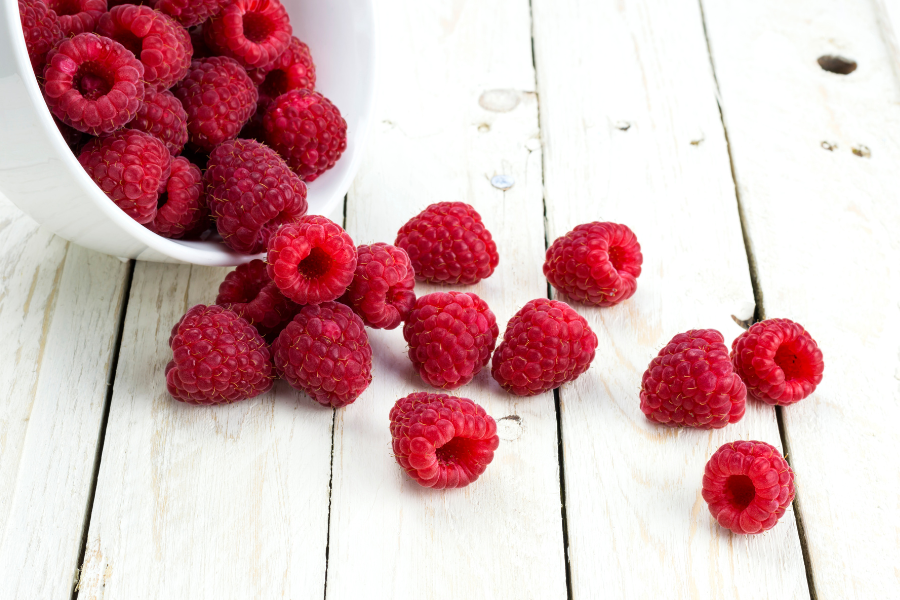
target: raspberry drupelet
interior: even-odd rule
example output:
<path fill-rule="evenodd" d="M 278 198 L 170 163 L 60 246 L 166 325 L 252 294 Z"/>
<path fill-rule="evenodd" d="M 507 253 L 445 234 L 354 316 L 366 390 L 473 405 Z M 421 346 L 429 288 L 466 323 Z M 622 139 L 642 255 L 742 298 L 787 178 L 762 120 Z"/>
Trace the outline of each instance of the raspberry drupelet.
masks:
<path fill-rule="evenodd" d="M 823 355 L 816 342 L 801 325 L 787 319 L 769 319 L 753 325 L 734 340 L 732 347 L 731 358 L 735 371 L 745 383 L 749 395 L 771 405 L 787 406 L 808 397 L 822 380 L 824 368 Z"/>
<path fill-rule="evenodd" d="M 207 209 L 203 192 L 202 174 L 199 168 L 183 157 L 178 157 L 172 160 L 171 174 L 166 184 L 165 190 L 158 197 L 156 214 L 153 220 L 146 224 L 147 228 L 162 236 L 173 239 L 181 239 L 197 227 L 207 215 Z"/>
<path fill-rule="evenodd" d="M 345 294 L 341 297 L 340 302 L 349 306 L 363 321 L 369 327 L 383 329 L 393 329 L 406 319 L 416 302 L 414 273 L 407 254 L 402 249 L 383 243 L 370 244 L 357 247 L 358 260 L 354 277 Z"/>
<path fill-rule="evenodd" d="M 147 91 L 143 101 L 134 119 L 128 124 L 129 128 L 145 132 L 155 137 L 163 142 L 173 157 L 180 155 L 188 139 L 187 122 L 187 115 L 180 101 L 171 92 L 167 90 L 161 92 Z"/>
<path fill-rule="evenodd" d="M 465 487 L 479 478 L 490 464 L 499 445 L 496 423 L 481 407 L 469 399 L 441 394 L 418 392 L 397 400 L 390 413 L 390 425 L 393 453 L 398 463 L 412 479 L 424 487 L 439 489 Z"/>
<path fill-rule="evenodd" d="M 273 332 L 278 331 L 299 311 L 300 307 L 289 300 L 282 294 L 268 276 L 266 265 L 264 261 L 256 259 L 239 266 L 233 271 L 227 274 L 224 280 L 219 286 L 216 304 L 232 310 L 257 328 L 261 335 L 268 336 Z"/>
<path fill-rule="evenodd" d="M 204 25 L 204 37 L 208 46 L 219 54 L 233 58 L 247 69 L 263 68 L 278 58 L 289 46 L 292 35 L 292 29 L 287 12 L 279 0 L 233 0 L 228 3 Z"/>
<path fill-rule="evenodd" d="M 41 80 L 46 62 L 48 53 L 57 43 L 63 39 L 63 34 L 57 14 L 41 0 L 18 0 L 18 7 L 28 54 L 34 72 Z"/>
<path fill-rule="evenodd" d="M 676 335 L 651 362 L 642 379 L 640 395 L 642 412 L 652 421 L 669 426 L 684 426 L 708 429 L 722 428 L 729 424 L 738 422 L 745 414 L 746 389 L 743 382 L 733 370 L 722 334 L 714 329 L 692 330 Z"/>
<path fill-rule="evenodd" d="M 65 37 L 70 37 L 82 33 L 88 33 L 93 32 L 100 18 L 107 10 L 107 0 L 46 0 L 47 6 L 58 15 L 62 31 Z"/>
<path fill-rule="evenodd" d="M 200 24 L 206 21 L 211 17 L 219 13 L 229 0 L 158 0 L 154 6 L 160 11 L 172 17 L 184 27 L 189 28 Z"/>
<path fill-rule="evenodd" d="M 713 455 L 707 464 L 703 478 L 702 495 L 714 517 L 720 525 L 738 534 L 752 534 L 765 532 L 774 527 L 794 499 L 795 493 L 793 471 L 779 451 L 768 443 L 756 441 L 736 441 L 722 446 Z"/>

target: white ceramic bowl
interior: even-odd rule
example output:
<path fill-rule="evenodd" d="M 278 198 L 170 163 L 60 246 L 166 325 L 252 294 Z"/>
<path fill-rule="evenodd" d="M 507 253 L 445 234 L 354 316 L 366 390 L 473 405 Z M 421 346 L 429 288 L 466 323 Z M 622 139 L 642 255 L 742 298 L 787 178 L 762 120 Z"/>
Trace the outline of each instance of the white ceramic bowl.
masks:
<path fill-rule="evenodd" d="M 74 243 L 115 256 L 162 262 L 180 262 L 216 266 L 236 265 L 254 258 L 235 253 L 217 241 L 175 241 L 156 235 L 126 216 L 90 179 L 64 141 L 44 103 L 27 54 L 16 0 L 0 0 L 0 173 L 0 191 L 45 228 Z M 348 123 L 347 149 L 333 168 L 308 185 L 309 214 L 331 215 L 341 204 L 360 162 L 373 111 L 375 72 L 375 32 L 372 0 L 282 0 L 290 15 L 295 36 L 309 45 L 317 71 L 316 89 L 335 103 Z"/>

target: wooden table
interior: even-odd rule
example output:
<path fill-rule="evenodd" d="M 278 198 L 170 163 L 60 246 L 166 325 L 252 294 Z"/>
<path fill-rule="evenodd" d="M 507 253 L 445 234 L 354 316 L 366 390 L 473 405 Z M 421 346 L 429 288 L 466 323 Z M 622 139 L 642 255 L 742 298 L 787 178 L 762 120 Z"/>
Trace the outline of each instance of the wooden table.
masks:
<path fill-rule="evenodd" d="M 401 223 L 433 201 L 460 200 L 474 204 L 497 239 L 502 261 L 492 277 L 471 289 L 488 301 L 502 325 L 527 300 L 548 295 L 541 268 L 546 243 L 584 221 L 626 222 L 637 233 L 646 258 L 636 297 L 612 309 L 578 308 L 601 338 L 597 358 L 587 375 L 555 392 L 524 400 L 503 394 L 485 371 L 458 392 L 481 403 L 498 421 L 502 444 L 485 477 L 464 490 L 439 492 L 418 488 L 391 458 L 388 411 L 398 397 L 425 388 L 407 360 L 401 331 L 372 331 L 375 381 L 354 405 L 335 411 L 323 409 L 281 382 L 266 396 L 222 408 L 196 408 L 173 401 L 165 391 L 169 329 L 191 304 L 212 302 L 225 270 L 121 261 L 79 248 L 42 231 L 3 199 L 0 206 L 0 599 L 87 599 L 628 598 L 900 598 L 900 407 L 900 11 L 895 0 L 482 0 L 380 0 L 380 105 L 365 159 L 340 218 L 356 242 L 392 241 Z M 655 427 L 639 412 L 639 380 L 649 361 L 674 334 L 692 328 L 718 328 L 730 342 L 753 316 L 794 318 L 814 333 L 826 356 L 825 381 L 811 398 L 783 410 L 750 401 L 743 421 L 716 432 Z M 716 525 L 699 493 L 703 466 L 717 447 L 735 439 L 764 440 L 785 450 L 797 476 L 797 500 L 776 528 L 761 536 L 736 536 Z M 849 76 L 824 71 L 816 61 L 822 55 L 840 55 L 859 63 Z M 506 192 L 491 185 L 493 175 L 511 175 L 516 183 Z"/>

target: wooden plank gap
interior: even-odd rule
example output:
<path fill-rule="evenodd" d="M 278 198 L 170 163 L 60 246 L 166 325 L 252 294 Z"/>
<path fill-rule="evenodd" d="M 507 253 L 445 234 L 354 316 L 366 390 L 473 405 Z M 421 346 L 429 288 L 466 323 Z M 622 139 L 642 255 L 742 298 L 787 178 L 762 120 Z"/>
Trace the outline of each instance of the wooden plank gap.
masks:
<path fill-rule="evenodd" d="M 334 469 L 334 448 L 335 436 L 336 410 L 332 409 L 331 450 L 330 469 L 328 485 L 328 505 L 326 523 L 325 571 L 323 589 L 323 600 L 327 598 L 328 580 L 328 564 L 330 547 L 331 525 L 332 491 L 332 484 Z M 346 196 L 345 194 L 343 221 L 346 226 Z"/>

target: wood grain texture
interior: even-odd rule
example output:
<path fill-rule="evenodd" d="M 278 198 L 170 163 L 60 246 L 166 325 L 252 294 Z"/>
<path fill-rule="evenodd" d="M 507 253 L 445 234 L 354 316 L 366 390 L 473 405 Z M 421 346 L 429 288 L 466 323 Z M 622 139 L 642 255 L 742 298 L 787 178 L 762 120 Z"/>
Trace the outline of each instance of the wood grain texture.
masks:
<path fill-rule="evenodd" d="M 128 266 L 119 260 L 84 250 L 37 228 L 37 224 L 0 195 L 0 391 L 0 572 L 0 598 L 68 598 L 73 587 L 104 409 L 107 383 Z"/>
<path fill-rule="evenodd" d="M 714 451 L 728 441 L 753 439 L 781 445 L 773 409 L 750 403 L 743 421 L 718 431 L 666 429 L 651 422 L 640 412 L 640 380 L 651 359 L 677 333 L 696 328 L 718 328 L 728 343 L 742 331 L 731 318 L 747 319 L 753 316 L 754 303 L 727 151 L 698 4 L 692 0 L 619 2 L 598 2 L 533 0 L 535 51 L 541 119 L 549 240 L 561 236 L 578 224 L 595 220 L 624 223 L 636 231 L 645 259 L 636 295 L 619 306 L 603 309 L 574 304 L 601 339 L 592 369 L 560 392 L 570 565 L 574 599 L 596 597 L 599 590 L 614 598 L 809 598 L 797 526 L 790 511 L 774 530 L 760 536 L 738 537 L 716 524 L 700 494 L 704 466 Z"/>
<path fill-rule="evenodd" d="M 897 568 L 900 528 L 900 446 L 894 425 L 900 418 L 900 309 L 900 202 L 900 87 L 892 65 L 896 61 L 880 34 L 875 3 L 829 0 L 820 2 L 763 0 L 752 5 L 728 0 L 703 0 L 706 19 L 747 231 L 756 261 L 765 317 L 788 317 L 802 323 L 819 342 L 827 363 L 823 382 L 811 397 L 783 410 L 786 439 L 797 478 L 798 498 L 818 599 L 896 597 L 900 588 L 900 572 Z M 824 54 L 839 54 L 858 62 L 857 71 L 845 76 L 822 71 L 815 59 Z"/>

